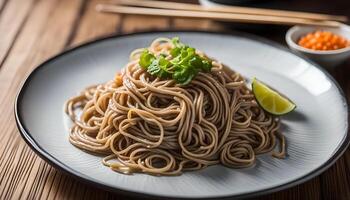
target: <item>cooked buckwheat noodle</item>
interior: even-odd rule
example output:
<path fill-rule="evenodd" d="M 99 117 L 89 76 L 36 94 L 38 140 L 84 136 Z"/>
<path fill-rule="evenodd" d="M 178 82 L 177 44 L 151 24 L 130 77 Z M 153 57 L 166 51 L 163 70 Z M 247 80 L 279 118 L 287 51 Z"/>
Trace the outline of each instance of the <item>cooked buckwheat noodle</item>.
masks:
<path fill-rule="evenodd" d="M 76 96 L 66 101 L 65 110 L 74 123 L 70 131 L 69 140 L 73 145 L 86 151 L 105 155 L 101 163 L 116 171 L 127 174 L 139 172 L 157 175 L 178 175 L 187 170 L 198 170 L 211 165 L 220 164 L 233 168 L 240 168 L 252 166 L 255 162 L 257 154 L 272 152 L 273 156 L 280 158 L 285 157 L 285 138 L 278 132 L 279 126 L 279 119 L 264 112 L 257 103 L 251 91 L 247 88 L 244 78 L 239 74 L 230 70 L 219 62 L 213 61 L 213 67 L 210 73 L 200 73 L 186 86 L 178 85 L 174 80 L 162 79 L 152 76 L 139 66 L 138 61 L 142 49 L 138 49 L 131 53 L 130 60 L 121 73 L 122 82 L 113 80 L 106 83 L 89 87 Z M 159 38 L 152 42 L 148 50 L 156 55 L 169 52 L 172 47 L 170 40 L 165 38 Z M 279 140 L 280 150 L 276 153 L 274 149 Z M 197 51 L 198 55 L 205 56 L 202 52 Z"/>

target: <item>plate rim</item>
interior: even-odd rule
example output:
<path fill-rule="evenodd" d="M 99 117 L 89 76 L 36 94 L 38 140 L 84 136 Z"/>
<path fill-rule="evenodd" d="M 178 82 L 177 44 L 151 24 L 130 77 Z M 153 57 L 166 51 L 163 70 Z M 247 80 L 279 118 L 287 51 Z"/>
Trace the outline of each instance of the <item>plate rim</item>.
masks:
<path fill-rule="evenodd" d="M 260 36 L 238 31 L 226 31 L 222 32 L 214 31 L 190 30 L 156 30 L 154 31 L 144 31 L 120 34 L 113 34 L 96 38 L 73 47 L 66 49 L 38 64 L 27 76 L 22 82 L 16 95 L 14 103 L 14 112 L 16 124 L 20 134 L 30 148 L 44 160 L 57 169 L 71 176 L 75 179 L 104 190 L 129 196 L 155 199 L 177 199 L 180 197 L 163 195 L 141 192 L 137 192 L 123 189 L 105 184 L 96 179 L 92 179 L 76 170 L 72 169 L 66 164 L 60 161 L 48 152 L 36 142 L 34 138 L 22 123 L 21 124 L 22 118 L 19 113 L 19 105 L 22 100 L 24 91 L 35 73 L 42 69 L 48 64 L 65 55 L 76 50 L 101 42 L 111 39 L 119 39 L 124 37 L 148 34 L 167 33 L 186 33 L 209 34 L 227 36 L 235 36 L 250 39 L 273 47 L 285 52 L 290 53 L 304 60 L 320 70 L 328 78 L 334 83 L 338 90 L 347 111 L 347 124 L 345 136 L 331 157 L 324 163 L 306 175 L 284 184 L 268 188 L 236 195 L 215 195 L 215 197 L 181 197 L 181 199 L 213 199 L 246 198 L 260 196 L 283 190 L 297 185 L 307 181 L 322 173 L 335 163 L 343 154 L 346 150 L 350 143 L 350 135 L 349 130 L 350 114 L 349 101 L 346 97 L 344 92 L 337 81 L 323 68 L 308 58 L 287 48 L 276 42 Z"/>

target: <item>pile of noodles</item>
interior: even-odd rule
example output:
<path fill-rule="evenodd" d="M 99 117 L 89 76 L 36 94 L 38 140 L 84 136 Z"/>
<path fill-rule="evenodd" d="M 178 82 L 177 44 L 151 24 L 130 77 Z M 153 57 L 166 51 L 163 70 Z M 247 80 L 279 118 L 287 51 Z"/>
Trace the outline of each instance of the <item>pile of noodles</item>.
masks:
<path fill-rule="evenodd" d="M 139 66 L 138 61 L 141 50 L 136 50 L 131 54 L 129 62 L 115 80 L 100 85 L 88 87 L 78 95 L 68 100 L 65 109 L 74 124 L 70 132 L 69 141 L 74 145 L 86 151 L 105 155 L 103 164 L 118 172 L 127 173 L 140 172 L 161 175 L 177 175 L 188 170 L 197 170 L 219 163 L 232 168 L 248 167 L 254 164 L 256 155 L 273 151 L 276 145 L 280 140 L 280 151 L 271 154 L 282 159 L 285 155 L 285 146 L 284 137 L 278 132 L 279 126 L 279 119 L 264 112 L 256 102 L 252 93 L 246 86 L 245 81 L 241 75 L 228 69 L 218 62 L 213 60 L 213 67 L 210 73 L 199 73 L 187 86 L 177 85 L 173 79 L 165 80 L 152 76 Z M 156 55 L 163 53 L 168 53 L 173 46 L 169 39 L 159 38 L 152 43 L 148 50 Z M 202 52 L 196 51 L 199 55 L 205 56 Z"/>

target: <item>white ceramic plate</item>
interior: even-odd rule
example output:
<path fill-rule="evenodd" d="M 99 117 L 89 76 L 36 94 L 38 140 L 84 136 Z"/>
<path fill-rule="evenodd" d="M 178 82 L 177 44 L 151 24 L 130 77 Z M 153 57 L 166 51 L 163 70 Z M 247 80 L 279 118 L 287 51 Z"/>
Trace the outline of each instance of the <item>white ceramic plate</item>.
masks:
<path fill-rule="evenodd" d="M 345 98 L 335 81 L 325 72 L 312 63 L 271 42 L 237 33 L 233 34 L 221 34 L 197 32 L 155 32 L 111 37 L 86 44 L 63 53 L 45 62 L 32 72 L 21 89 L 15 103 L 15 113 L 20 132 L 29 145 L 42 157 L 58 168 L 63 170 L 81 179 L 110 190 L 141 196 L 175 198 L 209 198 L 242 197 L 258 195 L 283 189 L 303 182 L 319 174 L 331 165 L 344 151 L 349 143 L 348 124 L 348 109 Z M 187 172 L 180 176 L 170 177 L 157 177 L 144 174 L 124 175 L 114 172 L 101 164 L 101 157 L 89 154 L 78 149 L 69 143 L 68 138 L 69 121 L 63 111 L 63 105 L 66 100 L 87 86 L 109 80 L 127 63 L 129 53 L 136 48 L 148 46 L 151 41 L 158 37 L 172 37 L 178 36 L 185 42 L 205 52 L 226 64 L 246 77 L 257 77 L 286 95 L 297 104 L 297 110 L 282 118 L 282 132 L 287 137 L 288 155 L 287 159 L 277 159 L 267 155 L 258 156 L 258 160 L 255 166 L 247 169 L 231 169 L 218 165 L 194 172 Z"/>

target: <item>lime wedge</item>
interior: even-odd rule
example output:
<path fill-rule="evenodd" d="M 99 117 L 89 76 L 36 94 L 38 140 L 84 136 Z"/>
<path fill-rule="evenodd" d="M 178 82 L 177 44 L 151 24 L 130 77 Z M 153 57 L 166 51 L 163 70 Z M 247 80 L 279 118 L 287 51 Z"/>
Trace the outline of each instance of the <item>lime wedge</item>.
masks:
<path fill-rule="evenodd" d="M 288 113 L 292 111 L 296 108 L 296 106 L 292 101 L 278 93 L 278 92 L 270 88 L 263 83 L 254 78 L 252 84 L 252 90 L 255 97 L 259 105 L 266 111 L 272 114 L 277 115 L 283 115 Z"/>

